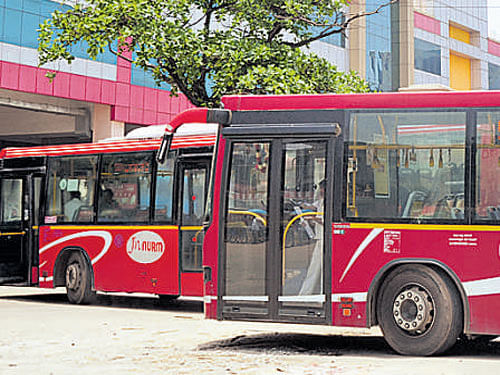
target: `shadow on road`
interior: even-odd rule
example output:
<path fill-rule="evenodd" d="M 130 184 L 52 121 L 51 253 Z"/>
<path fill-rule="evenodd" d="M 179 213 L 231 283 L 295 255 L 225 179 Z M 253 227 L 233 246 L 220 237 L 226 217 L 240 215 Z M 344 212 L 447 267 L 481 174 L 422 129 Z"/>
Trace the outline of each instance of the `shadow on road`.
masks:
<path fill-rule="evenodd" d="M 359 355 L 366 356 L 397 355 L 387 344 L 382 337 L 362 336 L 322 335 L 285 333 L 266 334 L 237 336 L 230 339 L 210 342 L 199 346 L 198 350 L 233 350 L 253 352 L 273 352 L 279 354 L 299 354 L 339 356 L 344 355 Z M 442 356 L 448 357 L 490 357 L 494 359 L 500 359 L 500 341 L 460 341 L 449 351 Z"/>
<path fill-rule="evenodd" d="M 199 346 L 198 349 L 203 350 L 233 350 L 255 352 L 273 352 L 279 354 L 299 354 L 322 355 L 331 355 L 336 356 L 350 354 L 359 354 L 366 355 L 371 353 L 377 355 L 393 353 L 382 337 L 360 336 L 323 335 L 307 334 L 282 333 L 275 333 L 271 334 L 263 334 L 247 336 L 239 336 L 225 340 L 215 341 Z"/>
<path fill-rule="evenodd" d="M 158 310 L 203 313 L 203 302 L 196 300 L 182 299 L 166 302 L 160 301 L 159 298 L 154 297 L 111 295 L 107 295 L 98 294 L 90 306 L 103 306 L 117 308 L 126 308 L 152 310 Z M 70 305 L 65 294 L 35 294 L 31 295 L 0 296 L 0 300 L 16 300 L 26 302 L 40 303 L 61 304 Z"/>

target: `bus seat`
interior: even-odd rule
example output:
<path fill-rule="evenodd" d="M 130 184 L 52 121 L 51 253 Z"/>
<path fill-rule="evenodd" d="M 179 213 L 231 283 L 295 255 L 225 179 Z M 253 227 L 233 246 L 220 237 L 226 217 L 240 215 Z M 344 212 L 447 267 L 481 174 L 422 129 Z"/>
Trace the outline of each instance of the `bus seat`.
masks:
<path fill-rule="evenodd" d="M 93 220 L 93 207 L 89 206 L 81 206 L 74 213 L 72 221 L 77 222 L 92 222 Z"/>
<path fill-rule="evenodd" d="M 144 222 L 148 221 L 149 217 L 149 208 L 147 207 L 139 207 L 135 212 L 133 219 L 138 220 L 136 221 Z"/>
<path fill-rule="evenodd" d="M 452 208 L 451 213 L 453 219 L 464 219 L 464 213 L 463 209 L 457 207 L 453 207 L 455 208 Z"/>
<path fill-rule="evenodd" d="M 401 217 L 408 218 L 414 218 L 419 217 L 422 211 L 427 194 L 421 191 L 412 191 L 408 196 L 408 198 Z"/>
<path fill-rule="evenodd" d="M 494 206 L 488 206 L 487 208 L 488 218 L 495 220 L 499 219 L 500 215 L 500 213 L 498 209 Z"/>

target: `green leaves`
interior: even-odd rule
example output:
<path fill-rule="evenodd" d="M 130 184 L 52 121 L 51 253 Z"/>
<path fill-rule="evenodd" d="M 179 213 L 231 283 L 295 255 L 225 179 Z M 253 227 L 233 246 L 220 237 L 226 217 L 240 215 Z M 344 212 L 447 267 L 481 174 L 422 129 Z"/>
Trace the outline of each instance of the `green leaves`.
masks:
<path fill-rule="evenodd" d="M 219 106 L 222 94 L 285 94 L 343 92 L 363 92 L 368 90 L 368 85 L 354 73 L 339 73 L 334 65 L 319 57 L 305 52 L 299 46 L 307 45 L 322 32 L 332 30 L 333 24 L 338 31 L 341 11 L 348 1 L 316 0 L 86 0 L 86 5 L 78 4 L 65 13 L 57 12 L 42 24 L 39 34 L 39 46 L 40 64 L 61 59 L 71 62 L 74 58 L 70 49 L 79 42 L 86 42 L 88 56 L 95 58 L 108 49 L 119 55 L 133 51 L 132 59 L 134 64 L 150 72 L 158 83 L 165 82 L 171 84 L 173 93 L 182 92 L 197 106 Z"/>

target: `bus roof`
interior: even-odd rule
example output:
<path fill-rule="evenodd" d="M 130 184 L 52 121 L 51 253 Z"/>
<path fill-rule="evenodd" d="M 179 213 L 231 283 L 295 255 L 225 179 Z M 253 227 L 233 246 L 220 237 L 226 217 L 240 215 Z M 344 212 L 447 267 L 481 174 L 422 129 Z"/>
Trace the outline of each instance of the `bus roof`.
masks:
<path fill-rule="evenodd" d="M 218 124 L 212 123 L 186 123 L 179 127 L 176 132 L 176 136 L 185 136 L 208 135 L 212 135 L 217 133 Z M 148 126 L 142 127 L 133 130 L 128 133 L 125 137 L 127 139 L 147 139 L 162 138 L 165 132 L 166 125 L 152 125 Z"/>
<path fill-rule="evenodd" d="M 144 151 L 154 151 L 158 149 L 162 140 L 157 138 L 155 139 L 124 139 L 95 143 L 70 144 L 49 146 L 31 147 L 7 148 L 0 151 L 0 159 L 12 158 L 73 155 L 81 155 L 101 153 Z M 216 138 L 216 133 L 184 136 L 182 135 L 174 136 L 172 143 L 171 149 L 185 148 L 190 147 L 205 147 L 214 145 Z"/>
<path fill-rule="evenodd" d="M 225 109 L 233 111 L 268 110 L 303 110 L 326 109 L 380 109 L 429 108 L 464 107 L 500 107 L 500 91 L 422 91 L 420 92 L 401 92 L 354 94 L 326 94 L 304 95 L 259 95 L 237 96 L 226 96 L 221 99 Z"/>

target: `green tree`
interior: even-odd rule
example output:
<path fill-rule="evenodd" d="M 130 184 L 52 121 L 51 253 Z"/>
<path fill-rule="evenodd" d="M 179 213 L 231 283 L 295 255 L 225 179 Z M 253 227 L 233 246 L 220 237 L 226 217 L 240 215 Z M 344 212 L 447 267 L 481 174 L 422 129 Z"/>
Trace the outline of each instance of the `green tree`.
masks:
<path fill-rule="evenodd" d="M 86 0 L 65 12 L 57 11 L 41 25 L 39 36 L 39 65 L 62 59 L 72 62 L 71 47 L 79 42 L 86 42 L 88 55 L 93 58 L 108 50 L 151 72 L 157 83 L 166 82 L 171 85 L 173 94 L 182 91 L 195 106 L 218 106 L 222 95 L 246 93 L 259 94 L 282 94 L 368 91 L 368 85 L 354 72 L 342 73 L 326 60 L 306 51 L 310 43 L 337 33 L 344 33 L 351 22 L 357 18 L 379 12 L 381 8 L 397 1 L 392 0 L 371 12 L 351 15 L 342 12 L 351 0 L 102 0 Z M 131 59 L 122 55 L 125 51 L 134 51 Z"/>

